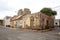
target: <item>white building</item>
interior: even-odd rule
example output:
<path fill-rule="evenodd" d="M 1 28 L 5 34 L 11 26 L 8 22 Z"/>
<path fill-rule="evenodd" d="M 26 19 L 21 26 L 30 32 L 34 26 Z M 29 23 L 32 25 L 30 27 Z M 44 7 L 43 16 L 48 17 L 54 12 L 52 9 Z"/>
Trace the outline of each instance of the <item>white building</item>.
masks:
<path fill-rule="evenodd" d="M 6 27 L 10 27 L 10 19 L 11 17 L 10 16 L 6 16 L 4 19 L 4 26 Z"/>
<path fill-rule="evenodd" d="M 55 19 L 54 22 L 54 26 L 58 27 L 57 26 L 59 27 L 60 25 L 60 19 Z"/>

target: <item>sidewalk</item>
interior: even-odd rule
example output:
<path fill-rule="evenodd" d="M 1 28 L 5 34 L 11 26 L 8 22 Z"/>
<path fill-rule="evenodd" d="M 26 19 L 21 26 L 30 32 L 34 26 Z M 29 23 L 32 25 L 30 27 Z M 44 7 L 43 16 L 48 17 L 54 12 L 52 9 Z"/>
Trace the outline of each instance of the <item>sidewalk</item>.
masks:
<path fill-rule="evenodd" d="M 14 30 L 20 31 L 31 32 L 45 32 L 49 31 L 54 30 L 54 28 L 43 30 L 37 30 L 27 29 L 17 28 L 5 27 L 3 28 Z M 60 33 L 59 32 L 59 34 L 60 34 Z"/>

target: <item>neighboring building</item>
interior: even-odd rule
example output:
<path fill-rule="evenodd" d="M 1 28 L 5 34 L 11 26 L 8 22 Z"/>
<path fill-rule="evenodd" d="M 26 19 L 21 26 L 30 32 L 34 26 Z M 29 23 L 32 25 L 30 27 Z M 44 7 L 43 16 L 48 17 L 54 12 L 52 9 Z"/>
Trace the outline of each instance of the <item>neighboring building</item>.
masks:
<path fill-rule="evenodd" d="M 6 16 L 4 19 L 4 26 L 6 27 L 10 27 L 10 21 L 11 17 L 10 16 Z"/>
<path fill-rule="evenodd" d="M 3 23 L 3 19 L 0 19 L 0 24 L 2 27 Z"/>
<path fill-rule="evenodd" d="M 59 27 L 60 25 L 60 19 L 55 19 L 54 21 L 54 25 L 55 27 Z"/>
<path fill-rule="evenodd" d="M 23 28 L 36 29 L 48 29 L 54 27 L 54 21 L 55 17 L 53 16 L 48 16 L 40 12 L 38 12 L 31 14 L 31 11 L 27 8 L 23 9 L 25 10 L 20 9 L 18 12 L 18 15 L 11 18 L 11 19 L 10 23 L 12 27 L 19 28 Z"/>

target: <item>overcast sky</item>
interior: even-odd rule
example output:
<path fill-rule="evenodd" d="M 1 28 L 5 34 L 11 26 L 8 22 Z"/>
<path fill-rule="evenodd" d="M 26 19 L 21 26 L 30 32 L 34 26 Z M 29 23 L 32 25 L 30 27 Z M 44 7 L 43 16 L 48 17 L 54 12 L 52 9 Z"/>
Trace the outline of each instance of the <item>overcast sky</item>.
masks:
<path fill-rule="evenodd" d="M 29 8 L 30 9 L 32 13 L 40 11 L 41 9 L 45 7 L 49 7 L 57 11 L 58 15 L 56 17 L 58 20 L 60 17 L 59 18 L 60 14 L 58 13 L 60 13 L 60 9 L 59 4 L 60 6 L 60 0 L 0 0 L 0 20 L 2 17 L 2 19 L 6 16 L 11 16 L 16 15 L 18 10 L 20 9 Z"/>

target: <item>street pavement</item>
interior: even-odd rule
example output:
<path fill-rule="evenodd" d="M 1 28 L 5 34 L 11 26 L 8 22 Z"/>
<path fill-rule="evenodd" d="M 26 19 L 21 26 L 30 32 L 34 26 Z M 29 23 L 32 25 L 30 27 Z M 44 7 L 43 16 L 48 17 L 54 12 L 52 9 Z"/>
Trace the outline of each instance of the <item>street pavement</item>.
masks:
<path fill-rule="evenodd" d="M 60 28 L 58 27 L 57 27 L 53 30 L 52 31 L 42 32 L 38 31 L 37 33 L 37 31 L 35 32 L 29 31 L 31 32 L 25 31 L 24 31 L 17 29 L 12 28 L 11 30 L 11 28 L 7 28 L 2 26 L 0 26 L 0 40 L 60 40 L 60 36 L 59 31 L 60 33 Z"/>

